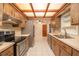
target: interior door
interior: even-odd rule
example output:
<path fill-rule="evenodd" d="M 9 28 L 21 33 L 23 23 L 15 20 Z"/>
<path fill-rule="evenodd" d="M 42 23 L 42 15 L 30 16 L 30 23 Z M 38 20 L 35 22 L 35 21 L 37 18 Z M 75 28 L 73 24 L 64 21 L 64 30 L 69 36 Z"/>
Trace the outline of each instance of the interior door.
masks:
<path fill-rule="evenodd" d="M 47 24 L 43 24 L 42 27 L 42 34 L 43 36 L 47 36 Z"/>

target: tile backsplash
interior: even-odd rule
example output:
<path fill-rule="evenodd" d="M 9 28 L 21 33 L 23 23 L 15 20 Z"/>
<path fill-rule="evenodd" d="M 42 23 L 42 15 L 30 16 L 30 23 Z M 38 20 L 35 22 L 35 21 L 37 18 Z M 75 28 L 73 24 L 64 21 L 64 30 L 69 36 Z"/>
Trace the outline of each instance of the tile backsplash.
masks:
<path fill-rule="evenodd" d="M 66 28 L 66 30 L 67 34 L 72 35 L 79 35 L 79 26 L 73 26 Z M 63 33 L 64 32 L 61 28 L 61 32 Z"/>

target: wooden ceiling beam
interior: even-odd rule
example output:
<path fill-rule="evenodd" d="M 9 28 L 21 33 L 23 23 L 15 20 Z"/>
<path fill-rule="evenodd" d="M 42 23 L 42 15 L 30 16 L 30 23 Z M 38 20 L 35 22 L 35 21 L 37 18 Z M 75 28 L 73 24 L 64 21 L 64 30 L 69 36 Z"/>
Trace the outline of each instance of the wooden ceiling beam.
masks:
<path fill-rule="evenodd" d="M 53 16 L 47 16 L 44 18 L 51 18 Z M 43 18 L 43 16 L 37 16 L 37 18 Z M 28 16 L 28 18 L 35 18 L 32 16 Z"/>
<path fill-rule="evenodd" d="M 31 9 L 32 7 L 32 12 L 33 12 L 35 19 L 36 17 L 36 13 L 35 15 L 34 9 L 32 3 L 30 3 Z"/>
<path fill-rule="evenodd" d="M 70 4 L 71 3 L 66 3 L 62 6 L 61 7 L 59 10 L 60 11 L 56 11 L 58 12 L 54 15 L 52 16 L 56 17 L 60 14 L 58 13 L 62 13 Z"/>
<path fill-rule="evenodd" d="M 45 14 L 44 13 L 44 17 L 45 17 L 49 7 L 50 3 L 48 3 Z"/>
<path fill-rule="evenodd" d="M 34 10 L 35 13 L 36 12 L 45 12 L 47 11 L 45 10 Z M 57 12 L 59 10 L 48 10 L 47 12 Z M 24 12 L 33 12 L 34 11 L 29 10 L 21 10 Z"/>

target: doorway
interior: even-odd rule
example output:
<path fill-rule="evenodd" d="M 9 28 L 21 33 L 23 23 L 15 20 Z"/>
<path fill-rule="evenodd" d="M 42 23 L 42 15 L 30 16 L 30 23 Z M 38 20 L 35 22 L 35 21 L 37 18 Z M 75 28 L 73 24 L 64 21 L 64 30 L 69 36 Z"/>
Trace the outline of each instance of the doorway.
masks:
<path fill-rule="evenodd" d="M 42 36 L 45 37 L 47 36 L 47 24 L 42 24 Z"/>

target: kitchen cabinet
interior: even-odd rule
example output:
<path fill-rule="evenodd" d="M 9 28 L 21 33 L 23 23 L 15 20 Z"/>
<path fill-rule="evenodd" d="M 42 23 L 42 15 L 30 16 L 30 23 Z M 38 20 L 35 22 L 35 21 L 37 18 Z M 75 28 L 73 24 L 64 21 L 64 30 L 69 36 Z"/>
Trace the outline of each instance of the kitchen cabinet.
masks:
<path fill-rule="evenodd" d="M 51 22 L 52 27 L 51 25 L 52 29 L 53 27 L 53 32 L 58 31 L 60 31 L 61 25 L 61 23 L 60 16 L 53 18 Z"/>
<path fill-rule="evenodd" d="M 22 21 L 22 24 L 21 22 L 20 27 L 24 28 L 25 26 L 25 20 L 26 18 L 22 15 L 20 11 L 14 7 L 13 6 L 13 5 L 8 3 L 4 3 L 4 13 L 8 14 L 8 15 L 17 20 Z"/>
<path fill-rule="evenodd" d="M 59 56 L 60 52 L 60 47 L 58 43 L 58 41 L 56 41 L 56 40 L 53 36 L 52 39 L 52 50 L 56 56 Z"/>
<path fill-rule="evenodd" d="M 74 49 L 73 48 L 73 52 L 72 56 L 79 56 L 79 51 L 78 51 Z"/>
<path fill-rule="evenodd" d="M 26 21 L 24 20 L 22 20 L 22 22 L 19 26 L 22 28 L 24 28 L 26 25 Z"/>
<path fill-rule="evenodd" d="M 3 10 L 3 5 L 4 4 L 0 3 L 0 26 L 2 26 L 2 22 Z"/>
<path fill-rule="evenodd" d="M 62 48 L 60 48 L 61 54 L 60 52 L 60 56 L 70 56 L 72 55 L 68 53 Z"/>
<path fill-rule="evenodd" d="M 54 50 L 53 50 L 55 55 L 58 56 L 60 55 L 60 46 L 55 42 L 54 46 Z"/>
<path fill-rule="evenodd" d="M 8 3 L 4 3 L 4 13 L 8 14 L 10 16 L 14 17 L 15 11 L 13 7 L 9 4 Z"/>
<path fill-rule="evenodd" d="M 48 40 L 50 37 L 51 36 L 52 37 L 51 41 L 52 39 L 52 46 L 51 44 L 52 48 L 52 50 L 56 56 L 79 56 L 79 51 L 76 50 L 63 42 L 52 36 L 50 34 Z M 51 48 L 51 47 L 50 47 L 50 48 Z"/>
<path fill-rule="evenodd" d="M 13 56 L 14 54 L 13 46 L 10 47 L 4 51 L 0 53 L 0 56 Z"/>
<path fill-rule="evenodd" d="M 8 14 L 8 15 L 12 14 L 9 12 L 11 11 L 10 8 L 11 7 L 8 3 L 4 3 L 4 13 Z"/>
<path fill-rule="evenodd" d="M 71 24 L 74 25 L 79 25 L 79 4 L 77 3 L 71 3 L 70 13 L 71 17 Z"/>
<path fill-rule="evenodd" d="M 52 38 L 49 34 L 48 36 L 48 40 L 47 38 L 48 44 L 52 50 Z"/>

